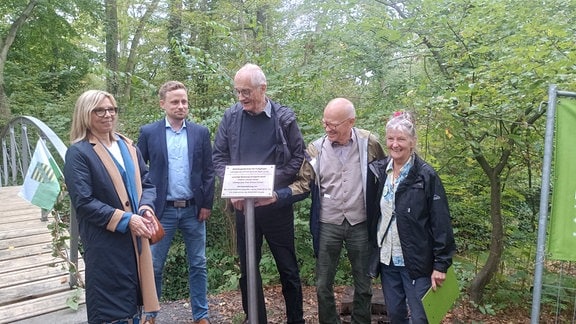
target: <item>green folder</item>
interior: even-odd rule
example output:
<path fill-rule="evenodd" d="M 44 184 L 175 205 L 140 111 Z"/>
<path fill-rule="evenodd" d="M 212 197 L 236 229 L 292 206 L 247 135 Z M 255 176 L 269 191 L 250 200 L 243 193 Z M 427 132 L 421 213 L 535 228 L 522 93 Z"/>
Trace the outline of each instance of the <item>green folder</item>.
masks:
<path fill-rule="evenodd" d="M 459 285 L 452 265 L 448 269 L 444 283 L 434 291 L 430 288 L 428 292 L 424 296 L 422 300 L 429 324 L 435 324 L 440 323 L 445 316 L 447 312 L 451 309 L 454 302 L 459 297 Z"/>

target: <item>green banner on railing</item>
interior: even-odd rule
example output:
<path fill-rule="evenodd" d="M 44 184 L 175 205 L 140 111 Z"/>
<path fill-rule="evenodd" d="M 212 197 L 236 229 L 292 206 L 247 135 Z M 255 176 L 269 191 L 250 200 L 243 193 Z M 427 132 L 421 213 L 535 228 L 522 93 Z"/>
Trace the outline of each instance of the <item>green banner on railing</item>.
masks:
<path fill-rule="evenodd" d="M 561 99 L 558 103 L 555 121 L 556 126 L 553 169 L 552 170 L 552 206 L 550 220 L 550 225 L 548 250 L 552 259 L 571 261 L 576 261 L 576 100 L 572 99 Z"/>

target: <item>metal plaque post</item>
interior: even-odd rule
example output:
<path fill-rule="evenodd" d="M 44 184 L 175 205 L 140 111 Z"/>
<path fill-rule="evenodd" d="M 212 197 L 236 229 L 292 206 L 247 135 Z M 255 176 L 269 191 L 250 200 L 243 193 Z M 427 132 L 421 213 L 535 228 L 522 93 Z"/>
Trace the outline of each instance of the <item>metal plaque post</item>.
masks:
<path fill-rule="evenodd" d="M 256 259 L 255 242 L 254 198 L 245 198 L 245 233 L 247 272 L 248 308 L 248 322 L 251 324 L 258 324 L 258 314 L 257 281 L 256 271 L 258 271 Z"/>
<path fill-rule="evenodd" d="M 273 193 L 275 173 L 275 165 L 230 165 L 226 166 L 222 189 L 222 198 L 244 198 L 244 212 L 246 261 L 248 316 L 248 322 L 251 324 L 267 324 L 258 322 L 258 292 L 257 277 L 258 265 L 256 261 L 255 222 L 255 198 L 268 198 L 273 197 Z"/>

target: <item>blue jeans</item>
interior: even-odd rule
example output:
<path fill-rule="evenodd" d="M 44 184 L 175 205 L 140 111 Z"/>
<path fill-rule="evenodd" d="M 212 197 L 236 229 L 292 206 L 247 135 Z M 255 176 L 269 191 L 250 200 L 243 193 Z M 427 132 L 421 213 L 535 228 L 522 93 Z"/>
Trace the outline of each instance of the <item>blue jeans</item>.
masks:
<path fill-rule="evenodd" d="M 320 227 L 320 241 L 318 255 L 316 262 L 316 280 L 319 323 L 326 324 L 341 323 L 340 317 L 337 313 L 333 287 L 342 248 L 345 243 L 349 260 L 352 268 L 354 285 L 353 307 L 351 319 L 352 324 L 363 323 L 367 324 L 371 323 L 371 300 L 372 294 L 371 279 L 368 275 L 368 262 L 370 254 L 367 225 L 365 222 L 353 226 L 345 219 L 341 225 L 322 223 Z"/>
<path fill-rule="evenodd" d="M 410 278 L 407 268 L 390 265 L 381 264 L 380 268 L 382 288 L 389 318 L 392 324 L 406 323 L 421 324 L 428 323 L 422 302 L 422 298 L 431 286 L 431 277 L 421 277 L 414 280 Z M 410 311 L 410 317 L 408 314 L 408 308 Z"/>
<path fill-rule="evenodd" d="M 162 289 L 161 289 L 163 269 L 174 235 L 179 228 L 182 233 L 187 253 L 189 276 L 189 291 L 193 317 L 195 321 L 208 317 L 207 282 L 207 272 L 205 251 L 206 243 L 206 229 L 205 222 L 198 221 L 197 214 L 197 208 L 194 204 L 188 207 L 180 208 L 166 206 L 163 213 L 159 219 L 165 231 L 165 235 L 163 239 L 151 247 L 157 293 L 160 299 Z"/>

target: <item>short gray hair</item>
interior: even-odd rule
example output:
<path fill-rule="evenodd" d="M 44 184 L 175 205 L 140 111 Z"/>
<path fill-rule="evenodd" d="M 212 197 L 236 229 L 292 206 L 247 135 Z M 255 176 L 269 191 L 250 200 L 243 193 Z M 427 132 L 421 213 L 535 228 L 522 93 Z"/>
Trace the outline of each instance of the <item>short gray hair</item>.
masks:
<path fill-rule="evenodd" d="M 257 87 L 257 86 L 266 85 L 267 83 L 265 74 L 259 66 L 251 63 L 247 63 L 241 68 L 237 71 L 236 76 L 237 76 L 241 73 L 249 73 L 251 77 L 251 80 L 252 86 Z"/>
<path fill-rule="evenodd" d="M 386 131 L 391 130 L 397 130 L 409 135 L 411 137 L 415 139 L 417 138 L 414 122 L 413 118 L 411 113 L 403 111 L 398 111 L 394 113 L 392 118 L 387 122 L 386 127 Z"/>

